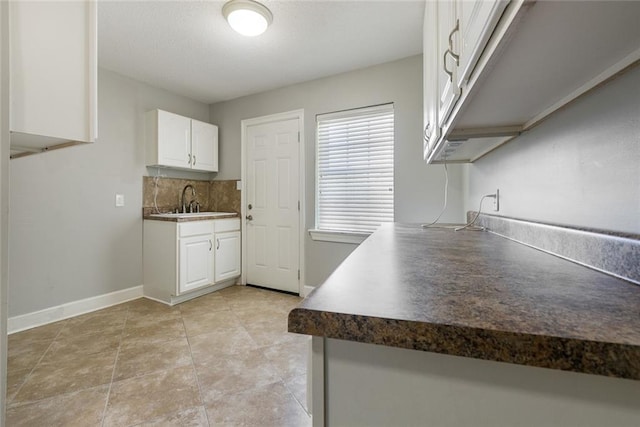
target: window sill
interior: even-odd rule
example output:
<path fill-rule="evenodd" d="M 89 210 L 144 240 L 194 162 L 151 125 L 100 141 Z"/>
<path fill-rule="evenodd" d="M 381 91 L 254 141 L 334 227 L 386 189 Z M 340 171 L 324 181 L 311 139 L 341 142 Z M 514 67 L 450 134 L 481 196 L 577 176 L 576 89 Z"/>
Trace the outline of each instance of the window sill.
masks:
<path fill-rule="evenodd" d="M 321 241 L 341 243 L 360 244 L 372 233 L 360 232 L 334 231 L 326 230 L 321 230 L 313 229 L 309 230 L 312 240 L 317 241 Z"/>

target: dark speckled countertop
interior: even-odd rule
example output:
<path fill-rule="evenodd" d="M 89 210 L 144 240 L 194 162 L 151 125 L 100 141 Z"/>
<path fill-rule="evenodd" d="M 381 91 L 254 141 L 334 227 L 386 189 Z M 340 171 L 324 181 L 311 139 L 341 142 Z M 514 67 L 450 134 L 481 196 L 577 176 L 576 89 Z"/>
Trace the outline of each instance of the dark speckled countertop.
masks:
<path fill-rule="evenodd" d="M 171 216 L 167 217 L 159 216 L 151 214 L 147 214 L 143 215 L 143 219 L 147 220 L 151 220 L 173 222 L 191 222 L 198 221 L 213 220 L 231 218 L 237 218 L 239 214 L 233 213 L 229 213 L 226 215 L 213 215 L 207 216 L 204 214 L 201 216 L 185 217 Z"/>
<path fill-rule="evenodd" d="M 640 286 L 604 274 L 487 232 L 423 229 L 418 226 L 387 224 L 364 241 L 326 281 L 289 314 L 289 331 L 298 333 L 490 360 L 640 380 Z"/>

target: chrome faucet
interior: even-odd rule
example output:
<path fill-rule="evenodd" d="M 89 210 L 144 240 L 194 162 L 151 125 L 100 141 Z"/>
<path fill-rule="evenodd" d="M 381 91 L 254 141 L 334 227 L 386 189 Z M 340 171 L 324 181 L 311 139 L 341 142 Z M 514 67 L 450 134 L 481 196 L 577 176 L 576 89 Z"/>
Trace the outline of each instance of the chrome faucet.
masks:
<path fill-rule="evenodd" d="M 185 194 L 188 188 L 191 188 L 192 192 L 192 196 L 195 198 L 189 203 L 191 204 L 195 199 L 196 193 L 195 188 L 190 184 L 188 184 L 183 188 L 181 200 L 182 208 L 182 213 L 187 213 L 185 199 Z"/>

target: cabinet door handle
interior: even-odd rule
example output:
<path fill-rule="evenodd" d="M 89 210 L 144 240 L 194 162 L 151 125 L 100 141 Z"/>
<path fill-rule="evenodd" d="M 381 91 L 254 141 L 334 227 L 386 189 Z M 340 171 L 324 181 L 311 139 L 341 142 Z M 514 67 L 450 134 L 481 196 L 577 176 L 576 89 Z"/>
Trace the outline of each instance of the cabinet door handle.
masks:
<path fill-rule="evenodd" d="M 431 134 L 430 127 L 430 123 L 427 123 L 427 124 L 424 129 L 423 135 L 423 139 L 427 142 L 430 138 Z"/>
<path fill-rule="evenodd" d="M 188 164 L 191 164 L 191 153 L 189 153 L 188 156 Z"/>
<path fill-rule="evenodd" d="M 210 250 L 211 252 L 212 248 L 212 243 L 211 239 L 209 239 L 210 247 L 209 251 Z"/>
<path fill-rule="evenodd" d="M 220 248 L 220 243 L 219 239 L 220 238 L 216 239 L 217 243 L 217 245 L 216 249 L 219 250 Z"/>
<path fill-rule="evenodd" d="M 449 43 L 449 48 L 452 52 L 453 50 L 453 36 L 458 30 L 459 32 L 459 19 L 457 19 L 456 22 L 456 24 L 452 31 L 451 31 L 448 39 Z"/>
<path fill-rule="evenodd" d="M 450 55 L 455 61 L 457 67 L 459 64 L 459 56 L 455 54 L 449 49 L 447 49 L 444 54 L 443 57 L 443 67 L 445 72 L 449 77 L 449 78 L 453 84 L 453 71 L 449 71 L 447 67 L 447 56 Z"/>
<path fill-rule="evenodd" d="M 193 164 L 195 167 L 196 163 L 196 157 L 197 156 L 193 155 Z"/>

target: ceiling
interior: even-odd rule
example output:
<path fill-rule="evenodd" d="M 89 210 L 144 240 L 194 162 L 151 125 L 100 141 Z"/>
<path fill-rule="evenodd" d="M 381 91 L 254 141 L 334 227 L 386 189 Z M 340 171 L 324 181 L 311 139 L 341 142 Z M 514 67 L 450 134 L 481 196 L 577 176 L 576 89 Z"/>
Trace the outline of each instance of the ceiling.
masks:
<path fill-rule="evenodd" d="M 256 37 L 244 37 L 234 32 L 222 17 L 221 10 L 225 2 L 220 0 L 202 1 L 122 1 L 100 0 L 98 4 L 98 53 L 100 66 L 160 88 L 209 104 L 415 55 L 422 52 L 423 0 L 358 0 L 354 1 L 332 0 L 261 0 L 273 13 L 273 23 L 263 35 Z"/>

